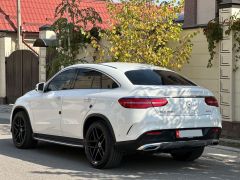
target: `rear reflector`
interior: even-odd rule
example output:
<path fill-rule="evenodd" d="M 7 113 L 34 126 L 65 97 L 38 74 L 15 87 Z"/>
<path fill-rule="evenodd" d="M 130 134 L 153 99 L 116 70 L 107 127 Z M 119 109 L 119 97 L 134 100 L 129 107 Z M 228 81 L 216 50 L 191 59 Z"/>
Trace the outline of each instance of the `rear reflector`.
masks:
<path fill-rule="evenodd" d="M 217 99 L 214 97 L 205 97 L 205 103 L 210 106 L 212 106 L 219 107 Z"/>
<path fill-rule="evenodd" d="M 159 107 L 164 106 L 168 103 L 167 99 L 163 98 L 122 98 L 117 101 L 124 107 L 127 108 L 140 109 L 144 109 L 152 107 Z"/>
<path fill-rule="evenodd" d="M 212 128 L 212 130 L 214 133 L 218 133 L 222 130 L 219 128 Z"/>
<path fill-rule="evenodd" d="M 159 131 L 151 131 L 149 132 L 145 133 L 148 135 L 160 135 L 162 133 Z"/>

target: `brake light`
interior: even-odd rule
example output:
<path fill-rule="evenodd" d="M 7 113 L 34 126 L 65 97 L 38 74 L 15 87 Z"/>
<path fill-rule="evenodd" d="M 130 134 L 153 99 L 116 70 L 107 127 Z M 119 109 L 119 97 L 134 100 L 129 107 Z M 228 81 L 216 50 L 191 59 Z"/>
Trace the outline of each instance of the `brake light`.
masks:
<path fill-rule="evenodd" d="M 118 101 L 121 105 L 122 106 L 126 108 L 140 109 L 144 109 L 152 107 L 159 107 L 164 106 L 168 103 L 167 99 L 163 98 L 122 98 L 118 100 Z"/>
<path fill-rule="evenodd" d="M 212 106 L 219 107 L 217 99 L 214 97 L 205 97 L 205 103 L 210 106 Z"/>

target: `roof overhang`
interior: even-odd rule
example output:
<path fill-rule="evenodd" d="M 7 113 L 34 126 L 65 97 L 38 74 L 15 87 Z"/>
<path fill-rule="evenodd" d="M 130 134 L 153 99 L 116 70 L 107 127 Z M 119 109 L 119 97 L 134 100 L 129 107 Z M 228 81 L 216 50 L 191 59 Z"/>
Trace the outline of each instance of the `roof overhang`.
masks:
<path fill-rule="evenodd" d="M 36 40 L 33 45 L 35 47 L 54 47 L 58 46 L 58 40 L 54 39 L 56 40 L 44 39 L 39 39 L 41 38 L 37 39 Z"/>
<path fill-rule="evenodd" d="M 219 8 L 227 8 L 231 7 L 235 5 L 240 5 L 240 0 L 219 0 Z"/>

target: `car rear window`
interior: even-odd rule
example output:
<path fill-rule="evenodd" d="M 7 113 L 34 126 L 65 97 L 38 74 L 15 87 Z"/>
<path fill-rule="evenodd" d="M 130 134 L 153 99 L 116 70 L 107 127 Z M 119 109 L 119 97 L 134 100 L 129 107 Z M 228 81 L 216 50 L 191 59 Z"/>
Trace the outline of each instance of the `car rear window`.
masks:
<path fill-rule="evenodd" d="M 125 72 L 125 74 L 130 81 L 135 85 L 171 85 L 190 86 L 197 86 L 194 83 L 181 76 L 176 73 L 170 71 L 158 70 L 146 69 L 142 69 L 140 70 L 133 70 Z"/>

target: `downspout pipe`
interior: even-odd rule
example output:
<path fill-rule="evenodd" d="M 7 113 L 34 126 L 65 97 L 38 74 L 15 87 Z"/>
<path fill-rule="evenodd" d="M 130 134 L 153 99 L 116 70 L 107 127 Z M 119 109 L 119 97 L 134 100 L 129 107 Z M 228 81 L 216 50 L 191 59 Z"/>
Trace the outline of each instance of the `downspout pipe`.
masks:
<path fill-rule="evenodd" d="M 22 43 L 27 46 L 30 50 L 38 56 L 40 55 L 36 52 L 38 51 L 36 51 L 25 41 L 25 35 L 26 34 L 22 33 Z"/>

